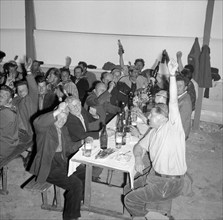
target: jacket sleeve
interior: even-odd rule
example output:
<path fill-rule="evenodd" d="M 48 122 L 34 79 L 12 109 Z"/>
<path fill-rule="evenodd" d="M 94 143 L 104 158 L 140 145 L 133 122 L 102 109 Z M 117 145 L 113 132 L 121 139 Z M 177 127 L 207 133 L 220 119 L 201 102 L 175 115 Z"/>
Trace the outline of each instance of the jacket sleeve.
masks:
<path fill-rule="evenodd" d="M 91 94 L 87 97 L 86 102 L 86 104 L 89 106 L 95 106 L 99 105 L 98 99 L 95 94 Z"/>
<path fill-rule="evenodd" d="M 110 100 L 111 94 L 107 91 L 106 91 L 98 97 L 98 101 L 99 105 L 104 104 L 106 102 L 110 102 Z"/>
<path fill-rule="evenodd" d="M 55 123 L 56 120 L 53 115 L 53 111 L 45 114 L 43 114 L 41 115 L 34 120 L 34 126 L 36 130 L 40 131 L 44 132 L 43 131 L 51 125 Z"/>
<path fill-rule="evenodd" d="M 70 118 L 68 116 L 68 120 L 66 125 L 70 136 L 72 141 L 76 142 L 82 140 L 83 140 L 87 137 L 90 136 L 96 139 L 98 138 L 98 132 L 86 132 L 83 126 L 78 118 L 74 117 Z"/>
<path fill-rule="evenodd" d="M 29 91 L 29 95 L 33 101 L 34 102 L 38 103 L 38 89 L 37 84 L 33 75 L 31 73 L 29 76 L 28 74 L 26 78 L 27 80 Z"/>

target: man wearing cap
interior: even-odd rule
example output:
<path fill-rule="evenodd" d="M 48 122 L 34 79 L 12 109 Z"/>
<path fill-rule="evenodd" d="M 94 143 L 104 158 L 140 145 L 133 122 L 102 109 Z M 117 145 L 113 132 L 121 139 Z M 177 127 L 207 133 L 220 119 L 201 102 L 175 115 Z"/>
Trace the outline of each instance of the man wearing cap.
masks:
<path fill-rule="evenodd" d="M 170 92 L 169 108 L 164 104 L 157 104 L 157 106 L 152 109 L 149 118 L 152 130 L 143 137 L 134 147 L 133 152 L 135 159 L 135 170 L 140 173 L 143 173 L 144 166 L 142 158 L 145 152 L 149 151 L 152 165 L 152 168 L 148 175 L 140 176 L 134 183 L 134 191 L 130 190 L 129 186 L 125 186 L 125 197 L 124 202 L 127 209 L 132 216 L 133 217 L 146 215 L 148 211 L 154 210 L 159 202 L 171 202 L 172 199 L 180 195 L 184 182 L 184 175 L 187 170 L 185 150 L 185 135 L 182 124 L 178 105 L 177 88 L 175 72 L 176 72 L 178 66 L 176 61 L 172 60 L 168 63 L 168 67 L 170 74 L 170 85 L 169 94 Z"/>

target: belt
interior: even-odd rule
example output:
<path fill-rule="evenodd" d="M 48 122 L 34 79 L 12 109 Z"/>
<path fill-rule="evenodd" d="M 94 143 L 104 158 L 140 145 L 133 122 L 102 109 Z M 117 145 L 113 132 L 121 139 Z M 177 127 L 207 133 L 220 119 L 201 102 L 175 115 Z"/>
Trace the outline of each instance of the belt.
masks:
<path fill-rule="evenodd" d="M 184 175 L 170 175 L 160 174 L 156 172 L 155 171 L 155 175 L 160 177 L 169 178 L 175 179 L 176 178 L 180 178 Z"/>

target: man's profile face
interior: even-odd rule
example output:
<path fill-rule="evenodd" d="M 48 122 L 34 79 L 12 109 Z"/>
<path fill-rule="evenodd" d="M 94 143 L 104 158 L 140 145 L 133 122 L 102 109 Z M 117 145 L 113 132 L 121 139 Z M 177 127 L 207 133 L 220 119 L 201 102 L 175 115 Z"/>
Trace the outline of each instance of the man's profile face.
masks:
<path fill-rule="evenodd" d="M 24 85 L 19 85 L 17 88 L 17 92 L 19 97 L 24 98 L 28 93 L 28 89 L 27 85 L 23 84 Z"/>
<path fill-rule="evenodd" d="M 12 100 L 9 92 L 4 90 L 0 90 L 0 106 L 4 106 L 9 104 L 11 101 Z"/>
<path fill-rule="evenodd" d="M 112 72 L 113 76 L 113 80 L 116 84 L 118 82 L 121 76 L 121 74 L 120 70 L 116 69 L 115 68 Z"/>
<path fill-rule="evenodd" d="M 158 113 L 157 113 L 155 108 L 153 108 L 150 113 L 148 117 L 149 121 L 149 125 L 153 128 L 158 128 L 160 124 L 160 122 L 162 115 Z"/>
<path fill-rule="evenodd" d="M 179 81 L 175 82 L 177 83 L 177 94 L 178 96 L 182 94 L 187 90 L 187 86 L 185 86 L 185 82 L 183 81 Z"/>
<path fill-rule="evenodd" d="M 102 94 L 107 90 L 106 87 L 106 85 L 104 84 L 100 84 L 99 86 L 95 88 L 95 92 L 98 98 L 101 94 Z"/>
<path fill-rule="evenodd" d="M 113 81 L 113 75 L 110 73 L 109 73 L 105 75 L 103 79 L 103 83 L 108 86 L 109 82 Z"/>

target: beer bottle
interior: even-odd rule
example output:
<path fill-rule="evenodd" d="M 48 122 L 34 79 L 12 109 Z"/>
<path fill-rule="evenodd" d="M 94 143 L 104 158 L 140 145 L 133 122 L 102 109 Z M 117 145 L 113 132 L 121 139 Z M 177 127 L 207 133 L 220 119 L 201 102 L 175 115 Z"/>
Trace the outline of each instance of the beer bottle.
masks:
<path fill-rule="evenodd" d="M 100 137 L 100 145 L 101 149 L 105 150 L 106 148 L 107 150 L 108 139 L 107 130 L 106 129 L 106 125 L 104 124 L 102 128 L 102 129 Z"/>

